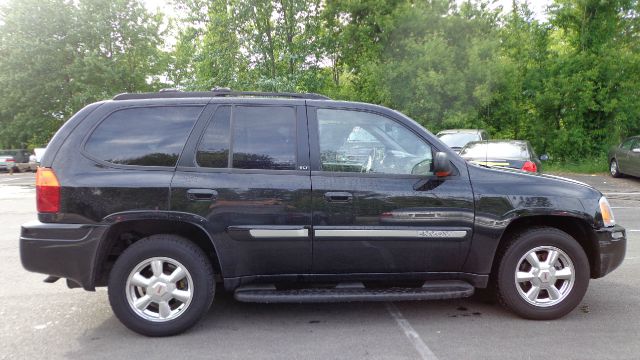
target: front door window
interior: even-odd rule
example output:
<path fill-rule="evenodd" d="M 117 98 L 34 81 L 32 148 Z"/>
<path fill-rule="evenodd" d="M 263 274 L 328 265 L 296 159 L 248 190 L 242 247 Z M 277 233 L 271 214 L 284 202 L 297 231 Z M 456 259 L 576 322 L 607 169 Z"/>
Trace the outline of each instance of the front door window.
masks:
<path fill-rule="evenodd" d="M 375 114 L 366 112 L 329 109 L 319 109 L 317 113 L 319 128 L 319 138 L 321 166 L 323 171 L 410 175 L 432 175 L 432 152 L 430 147 L 418 136 L 403 126 L 388 118 Z"/>

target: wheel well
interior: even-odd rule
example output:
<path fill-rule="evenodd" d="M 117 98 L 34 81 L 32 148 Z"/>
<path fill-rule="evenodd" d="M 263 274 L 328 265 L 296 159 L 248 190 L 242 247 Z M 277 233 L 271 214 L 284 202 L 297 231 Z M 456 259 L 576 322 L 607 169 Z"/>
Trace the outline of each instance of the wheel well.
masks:
<path fill-rule="evenodd" d="M 496 249 L 496 255 L 507 245 L 514 235 L 531 227 L 540 226 L 553 227 L 565 232 L 575 239 L 583 248 L 589 260 L 591 275 L 592 278 L 597 267 L 597 241 L 589 230 L 589 225 L 584 221 L 580 219 L 571 217 L 551 216 L 542 215 L 544 216 L 532 216 L 520 218 L 512 221 L 505 230 Z M 499 264 L 498 255 L 494 257 L 491 274 L 491 279 L 496 272 Z"/>
<path fill-rule="evenodd" d="M 106 286 L 111 269 L 116 260 L 125 249 L 135 242 L 141 239 L 152 235 L 161 234 L 172 234 L 181 236 L 191 241 L 203 250 L 211 262 L 216 274 L 216 281 L 222 281 L 220 263 L 211 239 L 203 229 L 195 225 L 185 222 L 162 220 L 134 220 L 119 223 L 112 225 L 106 234 L 97 257 L 95 275 L 95 286 Z"/>

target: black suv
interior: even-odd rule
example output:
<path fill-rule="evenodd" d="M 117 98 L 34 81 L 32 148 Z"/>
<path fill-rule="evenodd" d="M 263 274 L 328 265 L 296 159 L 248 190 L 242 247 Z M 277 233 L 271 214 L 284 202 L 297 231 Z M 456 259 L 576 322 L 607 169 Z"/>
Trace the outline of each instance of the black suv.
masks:
<path fill-rule="evenodd" d="M 219 282 L 241 302 L 319 302 L 424 300 L 469 297 L 476 288 L 495 287 L 500 302 L 520 316 L 532 319 L 553 319 L 565 315 L 580 303 L 591 278 L 600 278 L 621 264 L 626 250 L 626 231 L 616 224 L 606 198 L 596 189 L 570 179 L 469 164 L 420 125 L 396 111 L 369 104 L 335 101 L 313 94 L 252 93 L 220 90 L 209 92 L 166 91 L 148 94 L 127 94 L 87 106 L 65 123 L 49 144 L 36 178 L 38 221 L 23 225 L 20 240 L 21 258 L 24 268 L 49 275 L 47 283 L 66 277 L 68 286 L 90 290 L 107 285 L 114 314 L 131 330 L 155 337 L 183 332 L 207 313 Z"/>

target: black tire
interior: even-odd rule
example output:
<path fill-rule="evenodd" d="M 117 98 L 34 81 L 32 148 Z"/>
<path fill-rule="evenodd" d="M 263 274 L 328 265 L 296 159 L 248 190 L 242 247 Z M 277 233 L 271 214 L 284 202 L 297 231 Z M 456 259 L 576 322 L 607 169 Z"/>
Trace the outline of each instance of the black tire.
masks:
<path fill-rule="evenodd" d="M 547 227 L 536 227 L 515 235 L 507 245 L 499 254 L 499 263 L 496 282 L 498 300 L 503 306 L 525 319 L 544 320 L 557 319 L 569 313 L 580 303 L 586 292 L 590 277 L 590 268 L 588 259 L 581 245 L 572 237 L 559 229 Z M 544 256 L 545 249 L 558 249 L 565 253 L 559 256 L 567 256 L 573 267 L 573 275 L 572 286 L 563 285 L 565 280 L 557 280 L 556 285 L 565 286 L 566 293 L 553 301 L 550 293 L 542 288 L 554 282 L 541 274 L 536 280 L 516 284 L 516 269 L 523 271 L 520 267 L 528 264 L 523 262 L 524 257 L 534 249 L 542 249 L 539 256 Z M 540 299 L 531 300 L 539 305 L 531 303 L 520 292 L 529 289 L 534 286 L 534 281 L 538 281 L 541 286 Z M 560 266 L 564 267 L 565 262 L 561 260 Z M 542 277 L 546 279 L 546 283 L 541 282 Z M 553 273 L 557 271 L 554 266 Z M 546 252 L 548 257 L 551 252 Z M 542 304 L 546 300 L 548 304 Z M 554 304 L 555 300 L 560 302 Z"/>
<path fill-rule="evenodd" d="M 215 289 L 214 273 L 210 261 L 202 250 L 194 244 L 186 239 L 175 235 L 162 234 L 152 236 L 139 240 L 127 248 L 117 259 L 110 273 L 108 284 L 108 296 L 113 311 L 119 320 L 130 329 L 145 336 L 169 336 L 183 332 L 197 323 L 207 312 L 213 301 Z M 163 322 L 153 321 L 145 318 L 134 310 L 127 296 L 133 291 L 140 291 L 127 289 L 127 282 L 131 273 L 142 263 L 153 258 L 164 258 L 168 261 L 161 267 L 171 266 L 171 261 L 177 262 L 185 268 L 192 282 L 191 295 L 184 310 L 178 310 L 174 319 L 159 319 Z M 147 307 L 156 305 L 160 314 L 160 304 L 151 303 Z M 179 301 L 172 300 L 174 304 L 183 304 Z M 162 292 L 166 293 L 167 288 L 163 287 Z M 147 290 L 139 295 L 144 296 Z"/>
<path fill-rule="evenodd" d="M 623 175 L 620 171 L 618 161 L 617 163 L 617 159 L 613 158 L 610 162 L 610 172 L 611 176 L 615 178 L 619 178 L 623 177 Z"/>

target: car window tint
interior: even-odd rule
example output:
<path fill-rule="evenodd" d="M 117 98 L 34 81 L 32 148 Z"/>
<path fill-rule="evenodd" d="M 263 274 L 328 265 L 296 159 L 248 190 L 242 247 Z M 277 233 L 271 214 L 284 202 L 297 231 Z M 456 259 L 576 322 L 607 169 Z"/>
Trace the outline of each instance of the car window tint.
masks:
<path fill-rule="evenodd" d="M 197 149 L 196 160 L 199 166 L 215 168 L 228 168 L 230 132 L 230 122 L 231 106 L 223 106 L 217 109 L 204 134 Z"/>
<path fill-rule="evenodd" d="M 623 142 L 620 146 L 621 149 L 626 150 L 630 150 L 631 148 L 632 143 L 636 140 L 632 138 L 633 139 L 628 139 Z"/>
<path fill-rule="evenodd" d="M 234 108 L 233 121 L 232 158 L 232 167 L 243 169 L 265 169 L 294 170 L 296 163 L 296 141 L 295 110 L 291 107 L 261 107 L 239 106 Z"/>
<path fill-rule="evenodd" d="M 117 164 L 151 166 L 175 166 L 190 131 L 202 110 L 201 106 L 165 106 L 163 107 L 145 107 L 125 109 L 114 112 L 101 122 L 91 135 L 84 148 L 87 152 L 101 160 Z"/>
<path fill-rule="evenodd" d="M 423 175 L 432 173 L 432 154 L 430 146 L 412 132 L 403 126 L 388 118 L 375 114 L 357 111 L 326 109 L 318 109 L 317 114 L 319 129 L 319 138 L 321 166 L 323 171 L 393 174 L 410 174 Z"/>

